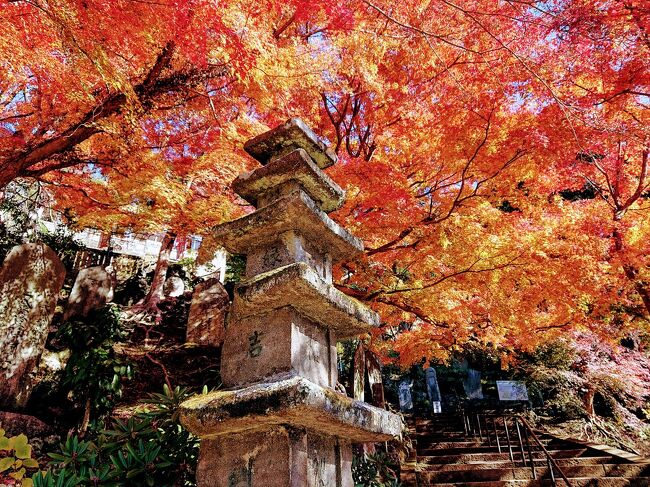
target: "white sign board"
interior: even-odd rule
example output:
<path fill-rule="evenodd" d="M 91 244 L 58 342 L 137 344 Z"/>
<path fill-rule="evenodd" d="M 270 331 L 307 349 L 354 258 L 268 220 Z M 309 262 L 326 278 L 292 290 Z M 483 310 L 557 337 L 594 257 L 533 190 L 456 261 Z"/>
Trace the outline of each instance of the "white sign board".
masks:
<path fill-rule="evenodd" d="M 528 395 L 525 383 L 521 381 L 496 381 L 497 388 L 498 392 L 499 400 L 504 401 L 528 401 Z"/>

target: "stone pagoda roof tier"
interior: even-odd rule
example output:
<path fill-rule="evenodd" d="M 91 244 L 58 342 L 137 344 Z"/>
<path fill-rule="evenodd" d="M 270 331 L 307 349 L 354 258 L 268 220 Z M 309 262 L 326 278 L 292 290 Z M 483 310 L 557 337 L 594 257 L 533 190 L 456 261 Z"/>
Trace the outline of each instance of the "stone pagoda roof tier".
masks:
<path fill-rule="evenodd" d="M 238 390 L 219 391 L 197 396 L 183 403 L 180 409 L 182 424 L 191 432 L 205 438 L 210 438 L 247 431 L 263 430 L 276 425 L 287 425 L 345 438 L 354 442 L 382 442 L 401 435 L 401 421 L 399 416 L 363 402 L 354 400 L 331 389 L 319 386 L 301 377 L 295 376 L 268 383 L 255 384 Z"/>
<path fill-rule="evenodd" d="M 241 282 L 237 287 L 233 312 L 239 317 L 258 316 L 275 309 L 290 307 L 305 317 L 321 326 L 332 329 L 338 340 L 355 336 L 381 324 L 379 315 L 355 299 L 348 296 L 323 280 L 314 269 L 304 263 L 300 262 L 281 267 Z"/>
<path fill-rule="evenodd" d="M 292 118 L 285 123 L 252 139 L 245 143 L 244 150 L 263 165 L 269 163 L 272 158 L 278 158 L 296 149 L 304 149 L 322 170 L 338 162 L 336 154 L 320 141 L 314 132 L 305 125 L 300 119 Z"/>
<path fill-rule="evenodd" d="M 303 190 L 297 190 L 276 200 L 272 203 L 244 217 L 219 225 L 213 229 L 213 235 L 225 249 L 232 253 L 246 254 L 255 248 L 268 245 L 276 241 L 281 234 L 288 231 L 294 231 L 323 252 L 330 255 L 334 263 L 354 256 L 363 251 L 363 242 L 348 232 L 319 209 L 314 201 Z"/>
<path fill-rule="evenodd" d="M 267 165 L 250 172 L 241 174 L 233 183 L 232 187 L 234 191 L 254 206 L 258 206 L 257 201 L 259 195 L 270 189 L 292 181 L 297 182 L 312 199 L 317 203 L 321 210 L 329 212 L 340 208 L 344 200 L 345 192 L 315 164 L 305 150 L 297 149 L 282 157 L 275 159 Z"/>

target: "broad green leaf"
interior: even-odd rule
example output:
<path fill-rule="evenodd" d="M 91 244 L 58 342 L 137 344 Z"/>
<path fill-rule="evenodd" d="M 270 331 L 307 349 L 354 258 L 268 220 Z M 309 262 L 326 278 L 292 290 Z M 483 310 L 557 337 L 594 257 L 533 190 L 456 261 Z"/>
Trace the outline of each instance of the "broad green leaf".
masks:
<path fill-rule="evenodd" d="M 0 459 L 0 472 L 6 471 L 7 470 L 12 467 L 15 461 L 15 457 L 7 457 Z"/>
<path fill-rule="evenodd" d="M 23 465 L 28 468 L 38 468 L 39 466 L 38 462 L 34 459 L 30 458 L 28 458 L 23 461 Z"/>

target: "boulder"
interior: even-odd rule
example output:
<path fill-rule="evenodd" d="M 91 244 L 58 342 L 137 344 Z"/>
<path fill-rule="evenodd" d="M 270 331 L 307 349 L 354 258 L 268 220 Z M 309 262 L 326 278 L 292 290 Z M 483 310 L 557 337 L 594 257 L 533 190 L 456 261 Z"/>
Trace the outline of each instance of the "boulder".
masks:
<path fill-rule="evenodd" d="M 63 318 L 63 322 L 75 317 L 86 317 L 90 311 L 100 308 L 104 306 L 113 299 L 114 289 L 114 278 L 103 266 L 95 266 L 80 270 L 78 274 L 69 297 Z"/>
<path fill-rule="evenodd" d="M 32 389 L 30 374 L 37 364 L 44 349 L 50 323 L 55 310 L 57 299 L 65 278 L 65 268 L 54 251 L 44 244 L 29 243 L 13 247 L 6 258 L 0 272 L 0 349 L 2 353 L 0 360 L 0 405 L 12 407 L 22 407 L 27 403 Z"/>

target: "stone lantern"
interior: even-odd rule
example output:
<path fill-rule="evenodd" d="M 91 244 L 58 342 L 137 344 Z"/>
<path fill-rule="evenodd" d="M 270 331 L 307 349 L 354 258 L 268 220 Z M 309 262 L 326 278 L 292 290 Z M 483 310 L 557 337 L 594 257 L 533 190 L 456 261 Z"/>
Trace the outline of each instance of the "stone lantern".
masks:
<path fill-rule="evenodd" d="M 379 316 L 361 303 L 337 290 L 332 284 L 332 263 L 352 257 L 363 250 L 362 242 L 332 220 L 327 213 L 342 206 L 345 192 L 321 170 L 337 162 L 336 158 L 299 119 L 292 120 L 247 142 L 244 149 L 264 166 L 239 176 L 232 185 L 234 191 L 257 208 L 256 212 L 216 227 L 216 237 L 229 252 L 247 255 L 245 278 L 237 287 L 226 328 L 222 354 L 221 376 L 225 389 L 188 400 L 181 406 L 181 421 L 188 430 L 201 438 L 200 458 L 197 470 L 198 487 L 236 486 L 275 487 L 352 487 L 352 444 L 384 441 L 401 435 L 401 421 L 399 416 L 337 392 L 337 340 L 353 337 L 379 325 Z"/>

